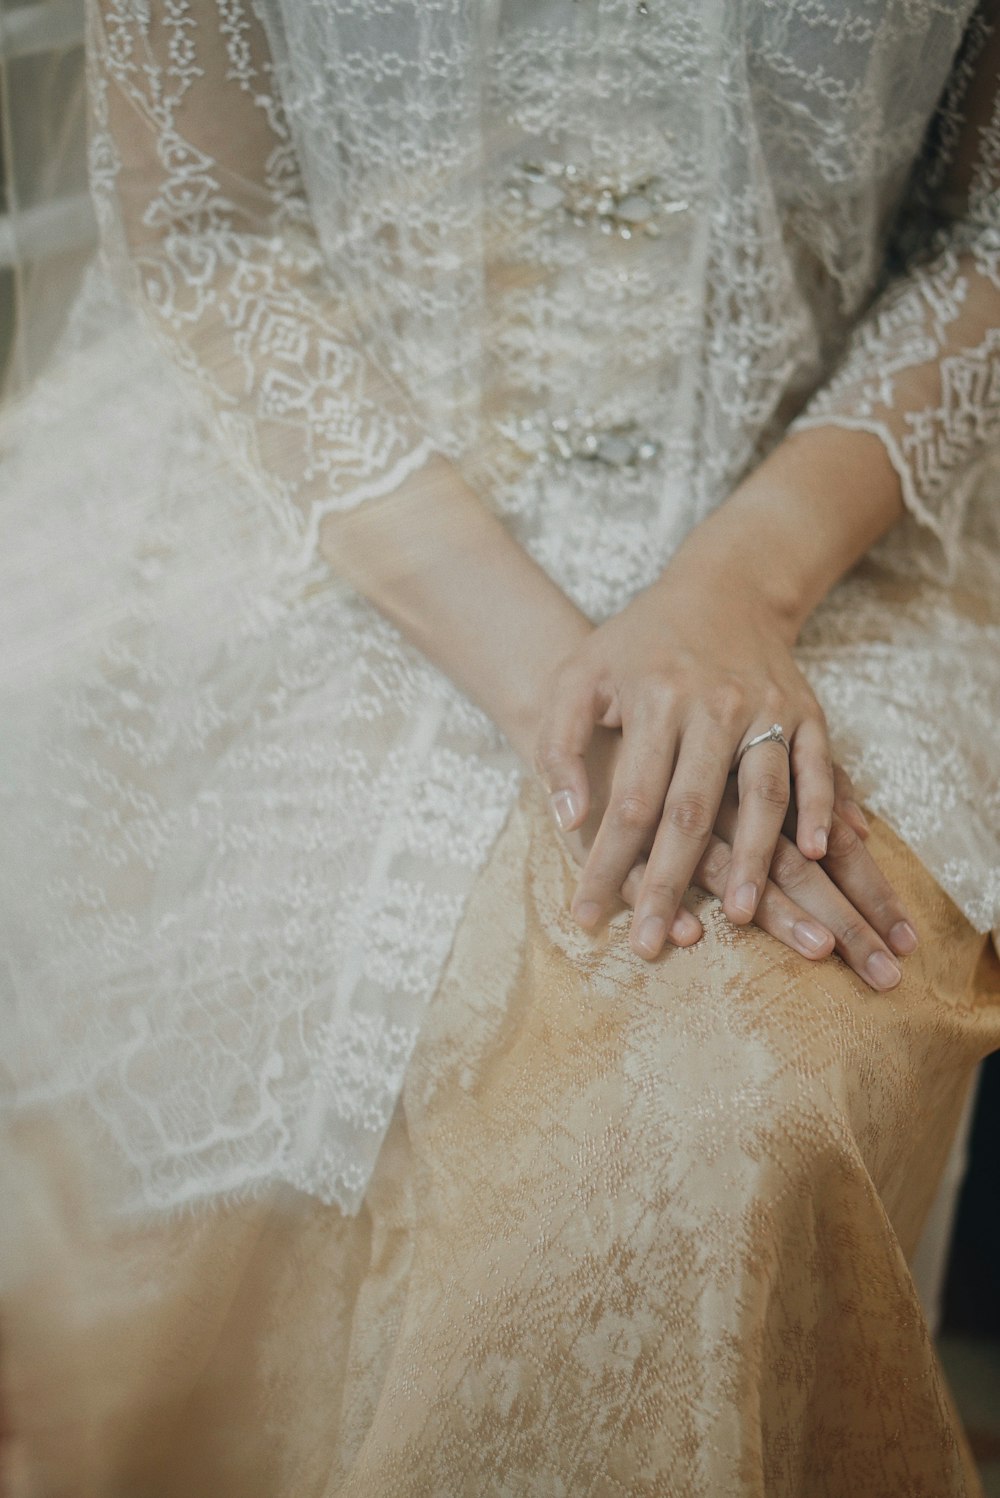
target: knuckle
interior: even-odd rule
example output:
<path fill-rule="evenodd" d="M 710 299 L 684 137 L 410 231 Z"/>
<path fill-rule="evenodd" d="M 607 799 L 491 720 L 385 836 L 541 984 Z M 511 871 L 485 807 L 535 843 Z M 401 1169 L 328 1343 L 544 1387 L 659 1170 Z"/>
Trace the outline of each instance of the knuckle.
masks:
<path fill-rule="evenodd" d="M 643 886 L 643 898 L 648 900 L 664 909 L 673 909 L 679 903 L 682 893 L 676 882 L 665 875 L 659 874 L 650 875 L 648 871 Z"/>
<path fill-rule="evenodd" d="M 668 826 L 690 839 L 699 839 L 709 836 L 713 822 L 713 815 L 704 797 L 692 793 L 688 793 L 667 804 L 665 816 Z"/>
<path fill-rule="evenodd" d="M 833 859 L 844 859 L 854 857 L 863 847 L 861 840 L 853 829 L 847 823 L 835 818 L 829 832 L 828 839 L 828 852 L 827 856 Z"/>
<path fill-rule="evenodd" d="M 870 901 L 871 912 L 873 923 L 879 927 L 887 929 L 903 917 L 892 889 L 878 889 Z"/>
<path fill-rule="evenodd" d="M 721 883 L 727 877 L 732 859 L 731 851 L 725 844 L 716 843 L 707 851 L 702 860 L 700 867 L 703 877 L 712 883 Z"/>
<path fill-rule="evenodd" d="M 787 807 L 790 797 L 789 786 L 787 780 L 779 774 L 774 772 L 765 772 L 757 777 L 753 787 L 753 794 L 760 800 L 770 805 L 779 807 L 783 810 Z"/>
<path fill-rule="evenodd" d="M 796 888 L 810 869 L 807 861 L 794 845 L 783 840 L 779 844 L 771 861 L 770 874 L 773 881 L 784 889 Z"/>
<path fill-rule="evenodd" d="M 670 704 L 677 696 L 677 686 L 672 676 L 663 671 L 651 673 L 645 678 L 644 689 L 654 699 Z"/>
<path fill-rule="evenodd" d="M 547 739 L 538 743 L 535 748 L 533 757 L 534 767 L 537 773 L 543 777 L 555 770 L 561 765 L 564 755 L 560 746 L 553 740 Z"/>
<path fill-rule="evenodd" d="M 868 924 L 859 916 L 850 916 L 843 919 L 839 924 L 837 934 L 839 942 L 848 950 L 855 948 L 864 942 L 868 936 L 869 930 Z"/>
<path fill-rule="evenodd" d="M 644 831 L 652 824 L 656 814 L 652 804 L 646 797 L 634 792 L 624 793 L 615 803 L 614 812 L 616 819 L 627 829 L 635 831 Z"/>
<path fill-rule="evenodd" d="M 719 685 L 713 690 L 707 705 L 708 712 L 713 721 L 730 730 L 746 713 L 746 694 L 743 688 L 738 682 L 730 681 Z"/>

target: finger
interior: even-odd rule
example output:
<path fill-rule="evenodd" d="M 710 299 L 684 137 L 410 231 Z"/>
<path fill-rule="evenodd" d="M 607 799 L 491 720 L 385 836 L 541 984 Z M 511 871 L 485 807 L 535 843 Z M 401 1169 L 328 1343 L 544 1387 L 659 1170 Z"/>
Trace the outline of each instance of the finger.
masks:
<path fill-rule="evenodd" d="M 715 831 L 731 845 L 735 838 L 739 807 L 735 776 L 731 776 L 725 792 L 716 822 Z M 860 820 L 857 826 L 846 817 L 842 818 L 855 828 L 860 837 L 867 838 L 870 831 L 867 821 L 855 803 L 849 802 L 841 803 L 835 802 L 835 816 L 842 815 L 844 805 L 853 804 Z M 793 798 L 783 824 L 782 831 L 789 840 L 794 841 L 795 835 L 796 807 Z M 836 785 L 841 784 L 849 791 L 854 789 L 845 772 L 835 765 L 833 771 Z"/>
<path fill-rule="evenodd" d="M 662 813 L 664 798 L 673 767 L 676 735 L 670 720 L 670 703 L 647 700 L 630 718 L 623 737 L 621 754 L 615 769 L 609 801 L 580 878 L 572 905 L 572 914 L 584 927 L 594 927 L 614 902 L 632 866 L 649 847 Z"/>
<path fill-rule="evenodd" d="M 734 840 L 739 813 L 739 795 L 736 775 L 731 773 L 727 781 L 715 823 L 714 832 L 720 836 L 731 846 Z"/>
<path fill-rule="evenodd" d="M 830 850 L 823 866 L 834 883 L 897 956 L 907 956 L 917 948 L 919 938 L 902 900 L 880 869 L 856 831 L 843 819 L 835 817 L 831 830 Z"/>
<path fill-rule="evenodd" d="M 680 920 L 675 920 L 672 938 L 676 945 L 686 946 L 694 944 L 704 933 L 704 929 L 699 919 L 691 912 L 685 909 L 680 912 Z M 646 861 L 642 860 L 633 866 L 622 888 L 621 897 L 626 905 L 634 907 L 638 898 L 646 868 Z"/>
<path fill-rule="evenodd" d="M 822 959 L 834 952 L 835 940 L 833 934 L 815 920 L 800 906 L 767 879 L 756 909 L 755 924 L 793 950 L 812 960 Z M 694 882 L 709 893 L 722 898 L 728 881 L 733 851 L 724 840 L 713 835 L 694 876 Z"/>
<path fill-rule="evenodd" d="M 771 878 L 778 888 L 817 921 L 834 934 L 837 952 L 859 977 L 876 991 L 885 991 L 895 987 L 901 979 L 901 971 L 893 955 L 877 931 L 827 874 L 826 866 L 806 858 L 790 839 L 781 837 L 771 868 Z M 831 841 L 835 840 L 836 830 L 847 825 L 839 821 L 831 831 Z"/>
<path fill-rule="evenodd" d="M 804 718 L 793 736 L 791 746 L 791 768 L 797 809 L 796 830 L 796 843 L 802 853 L 811 858 L 822 858 L 826 853 L 835 795 L 833 767 L 826 725 L 821 716 Z"/>
<path fill-rule="evenodd" d="M 631 907 L 635 905 L 646 869 L 646 863 L 644 859 L 636 863 L 626 878 L 621 890 L 621 897 L 625 904 Z"/>
<path fill-rule="evenodd" d="M 590 805 L 590 788 L 584 757 L 593 736 L 595 727 L 594 687 L 591 682 L 576 682 L 564 679 L 552 700 L 540 726 L 534 756 L 534 768 L 549 794 L 550 810 L 560 831 L 565 833 L 577 829 L 586 819 Z"/>
<path fill-rule="evenodd" d="M 689 945 L 703 934 L 699 921 L 680 904 L 710 838 L 726 782 L 733 749 L 728 737 L 714 725 L 690 729 L 682 738 L 677 765 L 666 796 L 662 817 L 653 842 L 632 923 L 631 940 L 632 949 L 649 960 L 657 956 L 667 938 L 678 945 Z"/>
<path fill-rule="evenodd" d="M 865 981 L 870 981 L 862 968 L 875 949 L 877 935 L 897 956 L 904 957 L 916 946 L 916 934 L 909 917 L 883 874 L 862 844 L 855 838 L 856 850 L 844 843 L 843 820 L 835 814 L 829 838 L 835 858 L 840 857 L 837 878 L 845 886 L 840 892 L 871 930 L 867 945 L 862 941 L 855 941 L 852 966 Z M 841 886 L 825 870 L 836 866 L 825 859 L 821 867 L 804 857 L 788 836 L 780 838 L 771 867 L 772 882 L 779 873 L 784 880 L 783 893 L 792 894 L 809 915 L 829 924 L 838 915 L 846 924 L 848 911 L 839 903 L 826 900 L 828 884 L 835 890 Z M 716 830 L 728 843 L 734 839 L 737 820 L 734 798 L 728 788 L 716 822 Z M 811 869 L 818 877 L 799 890 L 798 883 Z M 897 930 L 901 920 L 910 930 Z"/>
<path fill-rule="evenodd" d="M 868 821 L 857 799 L 853 784 L 846 771 L 840 765 L 834 765 L 833 769 L 834 779 L 835 811 L 865 840 L 871 831 Z"/>
<path fill-rule="evenodd" d="M 774 742 L 765 742 L 755 746 L 741 758 L 738 771 L 739 808 L 733 845 L 733 857 L 723 903 L 726 916 L 736 924 L 744 924 L 753 919 L 768 873 L 790 800 L 790 775 L 788 755 L 783 746 Z"/>

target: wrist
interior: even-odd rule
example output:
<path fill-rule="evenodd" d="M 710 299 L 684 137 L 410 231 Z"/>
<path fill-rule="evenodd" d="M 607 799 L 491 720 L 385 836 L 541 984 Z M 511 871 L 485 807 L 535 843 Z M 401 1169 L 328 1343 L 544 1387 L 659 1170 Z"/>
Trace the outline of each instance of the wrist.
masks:
<path fill-rule="evenodd" d="M 836 583 L 900 517 L 904 510 L 899 480 L 882 442 L 870 433 L 825 426 L 792 433 L 737 487 L 732 496 L 693 531 L 677 555 L 713 573 L 713 586 L 755 598 L 790 644 L 796 639 L 806 619 Z"/>
<path fill-rule="evenodd" d="M 553 681 L 566 661 L 593 631 L 593 624 L 562 597 L 550 600 L 551 606 L 545 618 L 537 617 L 538 628 L 519 654 L 512 658 L 515 669 L 498 680 L 496 700 L 487 709 L 525 765 L 533 771 L 538 732 L 550 699 Z"/>
<path fill-rule="evenodd" d="M 776 633 L 790 645 L 794 643 L 812 606 L 804 567 L 794 548 L 782 543 L 776 547 L 770 529 L 750 513 L 722 507 L 704 520 L 683 542 L 659 581 L 677 598 L 689 593 L 692 608 L 703 608 L 707 598 L 728 608 L 737 604 L 744 614 L 752 613 L 769 632 Z"/>

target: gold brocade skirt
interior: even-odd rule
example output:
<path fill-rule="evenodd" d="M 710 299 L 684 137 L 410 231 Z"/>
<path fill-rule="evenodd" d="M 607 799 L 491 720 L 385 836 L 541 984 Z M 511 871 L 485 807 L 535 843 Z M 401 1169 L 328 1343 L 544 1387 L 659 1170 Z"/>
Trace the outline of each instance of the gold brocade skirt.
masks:
<path fill-rule="evenodd" d="M 20 1265 L 2 1323 L 10 1494 L 198 1498 L 654 1498 L 955 1498 L 980 1492 L 907 1269 L 977 1061 L 1000 1043 L 1000 971 L 995 956 L 901 842 L 876 819 L 869 845 L 910 908 L 923 941 L 894 993 L 873 994 L 837 958 L 811 965 L 756 929 L 732 929 L 713 898 L 698 899 L 705 939 L 647 965 L 628 950 L 626 910 L 596 939 L 579 931 L 566 913 L 576 871 L 551 828 L 540 790 L 529 781 L 477 884 L 428 1015 L 361 1214 L 353 1218 L 289 1191 L 250 1203 L 210 1205 L 183 1219 L 110 1233 L 78 1199 L 70 1160 L 28 1138 L 19 1145 Z"/>

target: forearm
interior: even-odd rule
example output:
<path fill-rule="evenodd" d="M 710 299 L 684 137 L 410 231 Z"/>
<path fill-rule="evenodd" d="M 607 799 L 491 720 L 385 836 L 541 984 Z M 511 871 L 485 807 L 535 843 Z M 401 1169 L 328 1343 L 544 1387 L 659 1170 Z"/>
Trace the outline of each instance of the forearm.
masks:
<path fill-rule="evenodd" d="M 435 458 L 386 499 L 326 517 L 321 532 L 321 549 L 330 562 L 494 720 L 528 764 L 553 671 L 591 631 L 591 624 L 478 499 L 446 460 Z M 730 580 L 740 597 L 755 589 L 783 623 L 791 640 L 830 588 L 903 513 L 898 480 L 880 442 L 869 434 L 830 427 L 797 432 L 785 440 L 721 506 L 690 534 L 663 576 L 666 586 L 700 585 L 707 565 L 723 590 Z"/>
<path fill-rule="evenodd" d="M 553 671 L 591 629 L 590 623 L 442 457 L 430 461 L 389 497 L 325 518 L 319 544 L 328 560 L 495 721 L 527 764 L 531 762 L 536 731 Z"/>
<path fill-rule="evenodd" d="M 800 430 L 788 436 L 727 500 L 690 534 L 668 569 L 671 584 L 687 569 L 696 576 L 705 563 L 743 594 L 756 591 L 783 622 L 790 640 L 795 640 L 806 618 L 836 583 L 904 514 L 900 481 L 879 438 L 868 433 L 831 426 Z"/>

